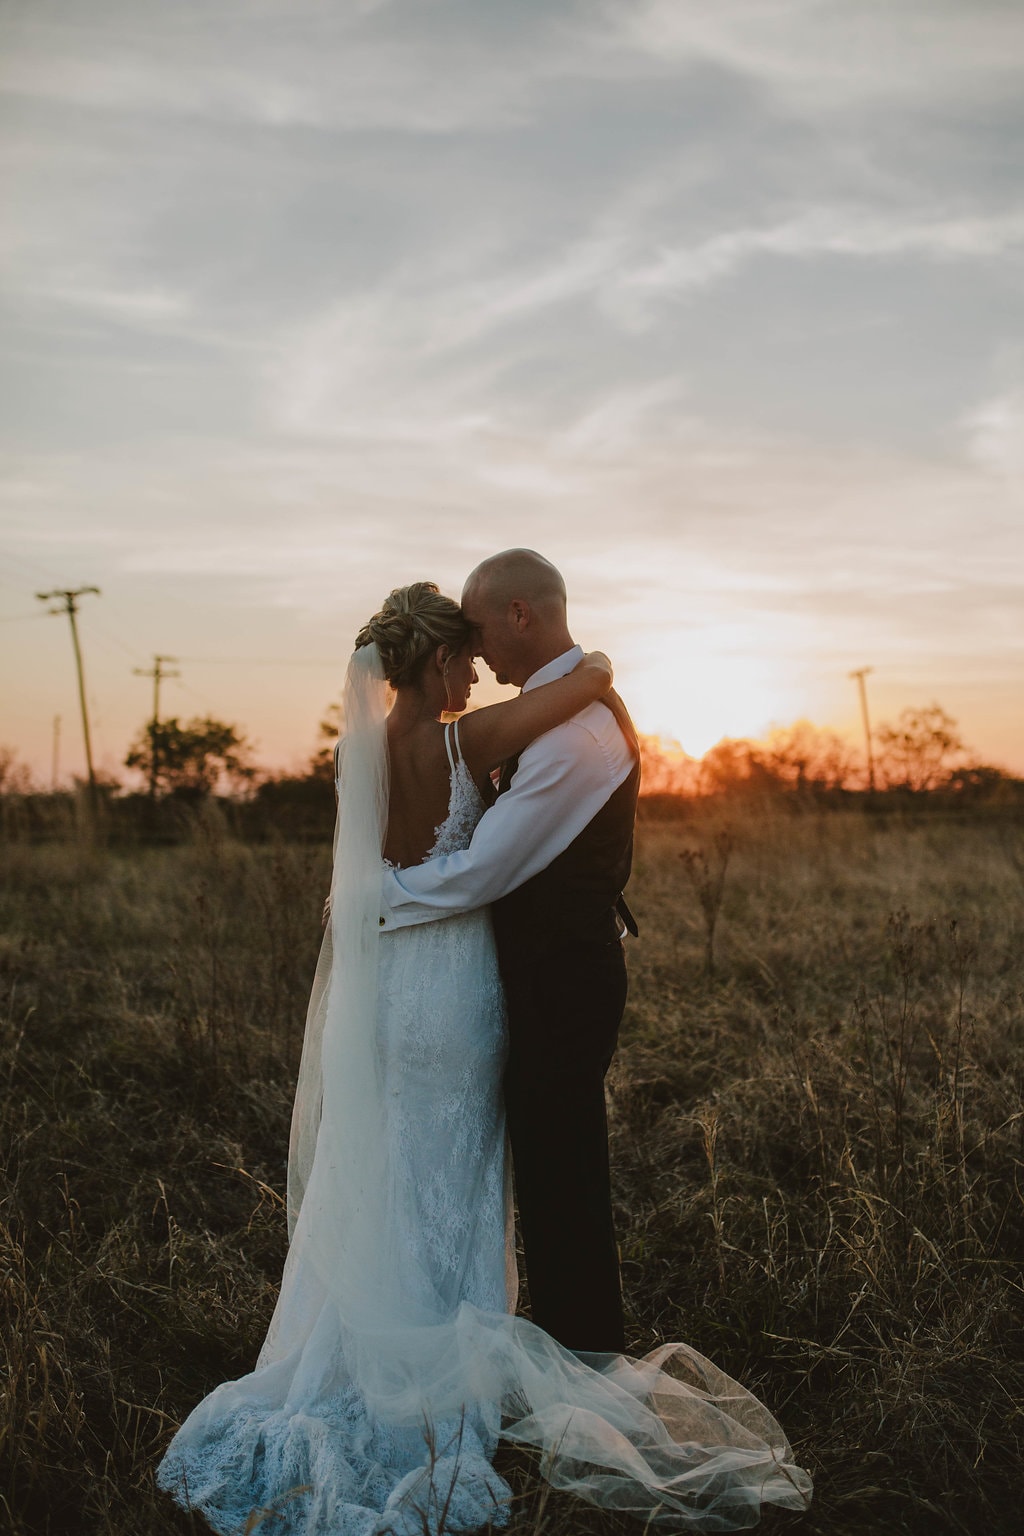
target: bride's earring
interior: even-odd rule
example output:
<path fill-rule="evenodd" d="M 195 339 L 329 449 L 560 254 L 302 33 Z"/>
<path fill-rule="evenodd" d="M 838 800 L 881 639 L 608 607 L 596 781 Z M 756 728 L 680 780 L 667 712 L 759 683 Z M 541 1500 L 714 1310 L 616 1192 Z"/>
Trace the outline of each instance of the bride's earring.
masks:
<path fill-rule="evenodd" d="M 445 712 L 448 713 L 452 712 L 452 695 L 448 675 L 448 671 L 450 658 L 447 658 L 444 664 L 442 676 L 445 688 L 446 698 L 446 703 Z"/>

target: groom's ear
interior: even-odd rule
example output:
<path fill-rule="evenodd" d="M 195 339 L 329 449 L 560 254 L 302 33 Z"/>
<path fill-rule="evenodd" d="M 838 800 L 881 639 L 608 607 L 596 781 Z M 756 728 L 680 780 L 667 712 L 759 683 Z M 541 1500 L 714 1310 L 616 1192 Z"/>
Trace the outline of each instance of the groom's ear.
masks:
<path fill-rule="evenodd" d="M 518 633 L 523 631 L 528 625 L 530 621 L 530 605 L 522 599 L 512 599 L 509 611 L 512 626 Z"/>

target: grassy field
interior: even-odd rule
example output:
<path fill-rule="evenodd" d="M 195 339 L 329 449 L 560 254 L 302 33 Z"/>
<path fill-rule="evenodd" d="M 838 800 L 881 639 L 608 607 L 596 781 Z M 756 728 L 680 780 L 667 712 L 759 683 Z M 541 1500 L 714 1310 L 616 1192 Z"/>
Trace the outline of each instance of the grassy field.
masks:
<path fill-rule="evenodd" d="M 752 813 L 734 820 L 710 976 L 697 880 L 717 868 L 713 823 L 642 824 L 631 898 L 643 935 L 631 948 L 631 996 L 610 1088 L 617 1203 L 631 1342 L 639 1353 L 662 1339 L 686 1339 L 756 1390 L 777 1413 L 817 1488 L 809 1514 L 766 1516 L 766 1532 L 995 1534 L 1018 1529 L 1024 1432 L 1024 1115 L 1024 829 L 1016 825 Z M 327 849 L 232 844 L 211 812 L 180 848 L 113 853 L 69 846 L 9 844 L 0 851 L 0 1059 L 5 1180 L 0 1245 L 4 1377 L 0 1440 L 0 1530 L 133 1536 L 204 1530 L 153 1490 L 153 1468 L 176 1423 L 213 1384 L 251 1368 L 271 1311 L 284 1248 L 283 1188 L 290 1100 L 328 870 Z M 641 1529 L 544 1493 L 526 1463 L 501 1458 L 518 1491 L 514 1536 L 604 1536 Z"/>

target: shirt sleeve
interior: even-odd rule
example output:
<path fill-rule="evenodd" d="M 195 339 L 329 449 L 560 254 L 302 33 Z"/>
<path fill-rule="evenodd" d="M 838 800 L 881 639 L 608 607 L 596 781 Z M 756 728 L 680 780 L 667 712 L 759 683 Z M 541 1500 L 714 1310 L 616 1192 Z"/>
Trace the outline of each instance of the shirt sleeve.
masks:
<path fill-rule="evenodd" d="M 482 817 L 467 849 L 405 869 L 384 871 L 380 927 L 386 930 L 433 920 L 482 907 L 511 892 L 548 866 L 578 836 L 617 787 L 603 748 L 586 727 L 572 720 L 543 735 L 523 752 L 510 787 Z"/>

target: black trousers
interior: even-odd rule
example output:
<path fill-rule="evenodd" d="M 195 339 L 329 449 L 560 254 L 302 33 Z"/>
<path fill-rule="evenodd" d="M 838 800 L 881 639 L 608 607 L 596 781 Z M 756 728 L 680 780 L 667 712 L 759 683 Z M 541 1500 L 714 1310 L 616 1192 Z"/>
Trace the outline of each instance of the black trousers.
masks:
<path fill-rule="evenodd" d="M 621 942 L 615 941 L 576 942 L 539 954 L 503 945 L 499 948 L 508 1004 L 509 1056 L 505 1078 L 505 1102 L 521 1228 L 534 1322 L 573 1351 L 622 1353 L 624 1344 L 621 1286 L 611 1204 L 604 1078 L 614 1052 L 628 986 Z"/>

